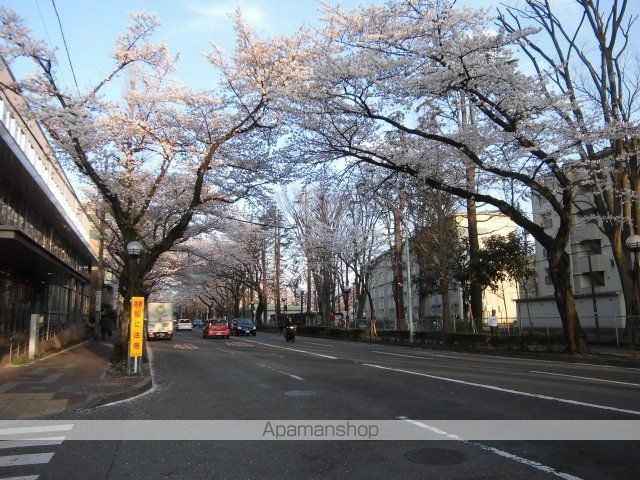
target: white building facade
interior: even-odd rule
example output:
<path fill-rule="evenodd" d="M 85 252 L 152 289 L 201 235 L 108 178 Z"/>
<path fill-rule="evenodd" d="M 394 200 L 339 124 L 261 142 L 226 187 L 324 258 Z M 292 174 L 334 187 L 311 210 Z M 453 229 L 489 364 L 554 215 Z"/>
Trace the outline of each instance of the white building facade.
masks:
<path fill-rule="evenodd" d="M 420 270 L 416 257 L 412 254 L 411 265 L 412 281 L 408 282 L 405 253 L 403 290 L 404 318 L 409 319 L 409 308 L 413 309 L 413 318 L 419 330 L 436 329 L 442 320 L 442 295 L 421 296 L 416 280 Z M 397 316 L 393 290 L 393 278 L 392 255 L 388 252 L 378 258 L 373 270 L 370 290 L 374 306 L 374 313 L 380 329 L 395 329 Z M 487 288 L 483 292 L 483 319 L 487 318 L 492 309 L 496 310 L 500 322 L 505 325 L 513 325 L 517 320 L 517 310 L 516 303 L 519 289 L 515 282 L 506 282 L 496 291 Z M 506 235 L 516 230 L 516 225 L 504 214 L 497 212 L 478 212 L 478 229 L 480 244 L 488 237 L 494 235 Z M 452 282 L 449 291 L 452 320 L 465 320 L 465 307 L 462 289 L 457 282 Z M 456 222 L 463 235 L 467 235 L 467 217 L 463 214 L 456 214 Z M 410 282 L 412 286 L 412 304 L 410 307 L 408 287 Z M 372 318 L 368 302 L 366 308 L 367 318 Z"/>
<path fill-rule="evenodd" d="M 572 286 L 575 294 L 576 306 L 582 328 L 595 328 L 596 314 L 601 328 L 623 328 L 625 311 L 622 290 L 610 243 L 598 227 L 588 192 L 583 189 L 575 193 L 569 246 L 566 250 L 570 257 Z M 518 314 L 525 326 L 562 328 L 554 297 L 554 291 L 544 248 L 536 241 L 535 248 L 535 263 L 537 292 L 532 296 L 518 301 Z M 532 197 L 532 210 L 534 221 L 543 227 L 547 233 L 553 234 L 559 226 L 559 219 L 545 200 L 535 193 Z"/>

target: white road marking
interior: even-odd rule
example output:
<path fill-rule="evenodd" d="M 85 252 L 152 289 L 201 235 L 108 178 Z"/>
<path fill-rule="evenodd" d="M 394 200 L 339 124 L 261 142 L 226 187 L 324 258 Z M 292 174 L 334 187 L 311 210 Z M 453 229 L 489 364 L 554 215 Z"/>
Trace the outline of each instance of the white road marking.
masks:
<path fill-rule="evenodd" d="M 192 344 L 176 344 L 171 348 L 176 349 L 182 349 L 193 350 L 198 349 L 198 347 Z"/>
<path fill-rule="evenodd" d="M 303 353 L 333 360 L 337 360 L 337 357 L 321 354 L 313 352 L 286 347 L 278 346 L 253 340 L 246 340 L 246 341 L 262 345 L 296 352 Z"/>
<path fill-rule="evenodd" d="M 562 374 L 553 372 L 533 371 L 533 370 L 529 373 L 534 373 L 548 375 L 564 377 L 579 379 L 581 379 L 598 382 L 603 382 L 623 385 L 640 387 L 640 384 L 627 382 L 618 381 L 589 377 L 572 375 L 566 374 Z"/>
<path fill-rule="evenodd" d="M 39 475 L 28 475 L 28 476 L 8 477 L 4 477 L 0 478 L 0 480 L 37 480 L 39 477 Z"/>
<path fill-rule="evenodd" d="M 48 463 L 54 455 L 51 451 L 46 453 L 30 454 L 15 455 L 5 456 L 0 456 L 0 467 L 5 467 L 18 466 L 40 464 Z"/>
<path fill-rule="evenodd" d="M 62 443 L 66 437 L 46 437 L 38 439 L 20 440 L 0 440 L 0 449 L 23 448 L 28 447 L 39 446 L 58 445 Z"/>
<path fill-rule="evenodd" d="M 398 357 L 414 358 L 426 360 L 433 360 L 433 358 L 431 357 L 418 356 L 410 355 L 399 354 L 387 352 L 375 351 L 371 351 L 372 353 L 376 353 L 385 355 L 400 356 Z"/>
<path fill-rule="evenodd" d="M 419 427 L 444 436 L 452 440 L 457 440 L 465 444 L 475 446 L 500 456 L 533 468 L 546 473 L 556 476 L 565 480 L 582 480 L 581 478 L 570 474 L 558 471 L 551 467 L 542 464 L 538 462 L 521 457 L 499 449 L 475 442 L 468 441 L 454 434 L 449 433 L 438 428 L 421 422 L 409 419 L 405 417 L 397 417 L 400 419 Z"/>
<path fill-rule="evenodd" d="M 304 378 L 278 370 L 274 368 L 261 363 L 258 363 L 258 365 L 266 368 L 272 371 L 288 376 L 297 380 L 303 381 L 305 379 Z"/>
<path fill-rule="evenodd" d="M 71 430 L 73 428 L 73 424 L 62 424 L 58 425 L 50 425 L 34 426 L 20 427 L 0 428 L 0 435 L 13 435 L 33 433 L 67 431 Z"/>
<path fill-rule="evenodd" d="M 334 348 L 335 348 L 335 346 L 327 343 L 317 343 L 305 340 L 304 343 L 307 344 L 311 344 L 319 346 Z"/>
<path fill-rule="evenodd" d="M 630 414 L 635 415 L 640 415 L 640 411 L 619 408 L 603 405 L 584 402 L 545 395 L 532 393 L 472 382 L 418 372 L 382 366 L 373 364 L 362 364 L 365 366 L 391 371 L 420 376 L 433 379 L 491 390 L 518 395 L 548 400 L 575 405 Z"/>
<path fill-rule="evenodd" d="M 577 365 L 582 366 L 613 369 L 618 369 L 622 371 L 640 371 L 640 368 L 624 367 L 613 365 L 607 365 L 578 362 L 572 362 L 557 360 L 549 360 L 533 358 L 501 357 L 489 355 L 477 354 L 462 352 L 457 352 L 453 354 L 430 353 L 435 351 L 427 348 L 428 354 L 435 357 L 447 358 L 468 361 L 476 361 L 477 359 L 492 360 L 499 363 L 512 362 L 534 362 L 560 364 L 569 367 Z M 406 351 L 414 349 L 411 347 L 398 346 L 390 345 L 380 345 L 378 346 L 393 349 L 398 349 Z"/>

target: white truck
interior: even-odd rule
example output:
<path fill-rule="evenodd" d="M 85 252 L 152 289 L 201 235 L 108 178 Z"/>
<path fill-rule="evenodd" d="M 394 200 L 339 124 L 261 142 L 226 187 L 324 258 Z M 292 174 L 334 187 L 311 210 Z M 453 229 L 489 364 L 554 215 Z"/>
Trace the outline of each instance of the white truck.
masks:
<path fill-rule="evenodd" d="M 150 302 L 147 307 L 146 340 L 159 339 L 171 339 L 173 335 L 173 317 L 172 304 L 167 302 Z"/>

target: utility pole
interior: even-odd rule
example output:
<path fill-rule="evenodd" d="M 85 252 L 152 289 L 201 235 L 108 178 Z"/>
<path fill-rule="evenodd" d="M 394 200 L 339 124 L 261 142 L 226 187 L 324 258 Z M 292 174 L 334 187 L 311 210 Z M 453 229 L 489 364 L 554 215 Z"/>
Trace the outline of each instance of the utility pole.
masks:
<path fill-rule="evenodd" d="M 309 262 L 311 257 L 309 249 L 308 244 L 306 250 L 307 270 L 307 307 L 306 311 L 308 315 L 311 311 L 312 287 L 311 281 L 312 279 L 312 275 L 311 268 Z M 308 197 L 308 193 L 305 189 L 303 193 L 304 211 L 304 216 L 305 220 L 304 229 L 305 237 L 308 237 L 309 229 L 309 218 Z M 305 245 L 307 242 L 305 238 Z"/>
<path fill-rule="evenodd" d="M 594 314 L 594 318 L 596 333 L 596 340 L 599 344 L 600 340 L 600 329 L 596 295 L 594 283 L 592 266 L 591 255 L 591 248 L 589 245 L 589 249 L 587 252 L 588 263 L 589 273 L 591 292 L 592 302 Z"/>
<path fill-rule="evenodd" d="M 280 235 L 281 235 L 280 228 L 280 214 L 279 212 L 276 213 L 275 228 L 275 239 L 274 252 L 275 274 L 275 289 L 276 311 L 276 323 L 279 329 L 280 314 L 281 312 L 280 297 L 280 244 L 281 240 Z"/>
<path fill-rule="evenodd" d="M 263 246 L 261 254 L 262 272 L 262 291 L 264 303 L 264 310 L 262 313 L 263 321 L 263 325 L 267 325 L 268 313 L 268 297 L 269 299 L 267 288 L 267 277 L 266 254 L 266 237 L 263 241 Z"/>

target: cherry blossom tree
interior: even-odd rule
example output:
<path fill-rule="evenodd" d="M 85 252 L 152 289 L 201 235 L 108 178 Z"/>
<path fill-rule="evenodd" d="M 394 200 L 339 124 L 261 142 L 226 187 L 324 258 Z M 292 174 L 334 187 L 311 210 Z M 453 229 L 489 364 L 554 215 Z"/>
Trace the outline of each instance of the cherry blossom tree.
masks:
<path fill-rule="evenodd" d="M 495 31 L 484 12 L 466 8 L 460 10 L 448 1 L 406 0 L 348 10 L 331 6 L 326 9 L 326 22 L 313 46 L 314 55 L 304 82 L 300 82 L 286 107 L 298 129 L 292 136 L 299 149 L 301 161 L 336 160 L 367 163 L 420 178 L 427 186 L 470 200 L 494 206 L 528 232 L 546 249 L 557 305 L 570 353 L 586 352 L 586 347 L 576 311 L 567 251 L 574 194 L 575 142 L 553 118 L 553 112 L 571 107 L 565 95 L 549 92 L 537 78 L 520 72 L 513 49 L 534 30 Z M 557 226 L 547 231 L 530 217 L 528 209 L 505 199 L 494 189 L 504 178 L 544 199 L 558 218 Z M 457 112 L 451 99 L 462 95 L 475 109 L 475 124 L 452 121 Z M 471 164 L 484 181 L 471 184 L 466 174 Z"/>
<path fill-rule="evenodd" d="M 544 93 L 548 98 L 560 93 L 570 101 L 556 106 L 550 115 L 573 143 L 572 153 L 580 160 L 580 169 L 576 174 L 583 180 L 582 184 L 590 193 L 588 201 L 595 212 L 602 230 L 609 239 L 623 289 L 627 318 L 626 329 L 628 341 L 635 344 L 639 340 L 640 316 L 640 287 L 633 277 L 633 255 L 624 245 L 629 235 L 640 232 L 640 164 L 638 160 L 640 145 L 637 105 L 640 89 L 638 57 L 628 50 L 639 11 L 630 11 L 632 5 L 626 0 L 603 2 L 577 0 L 572 7 L 575 17 L 572 23 L 560 21 L 557 10 L 549 0 L 525 0 L 523 8 L 508 7 L 498 16 L 497 24 L 510 34 L 529 26 L 539 29 L 538 35 L 521 36 L 517 44 L 530 61 Z"/>
<path fill-rule="evenodd" d="M 131 295 L 130 283 L 136 293 L 148 294 L 143 280 L 162 255 L 187 236 L 193 223 L 205 222 L 215 205 L 234 203 L 275 177 L 266 154 L 271 136 L 278 122 L 270 103 L 296 72 L 296 50 L 290 40 L 259 40 L 243 22 L 239 13 L 234 17 L 237 40 L 234 53 L 228 56 L 215 46 L 207 57 L 220 81 L 216 90 L 195 91 L 180 85 L 171 77 L 176 59 L 164 44 L 153 43 L 152 36 L 161 23 L 153 14 L 133 13 L 131 24 L 116 41 L 111 55 L 113 67 L 104 79 L 78 93 L 66 90 L 59 80 L 59 70 L 54 53 L 46 48 L 44 42 L 34 39 L 18 15 L 5 8 L 0 8 L 0 53 L 9 63 L 18 58 L 30 59 L 36 68 L 34 73 L 4 88 L 19 91 L 29 103 L 29 113 L 43 126 L 58 154 L 69 166 L 73 166 L 100 196 L 113 220 L 113 230 L 118 239 L 117 260 L 120 266 L 120 292 L 127 301 Z M 126 245 L 133 240 L 140 240 L 145 248 L 137 263 L 133 279 L 129 278 L 131 258 L 126 254 Z M 108 86 L 117 87 L 123 80 L 126 87 L 122 99 L 107 97 Z"/>

